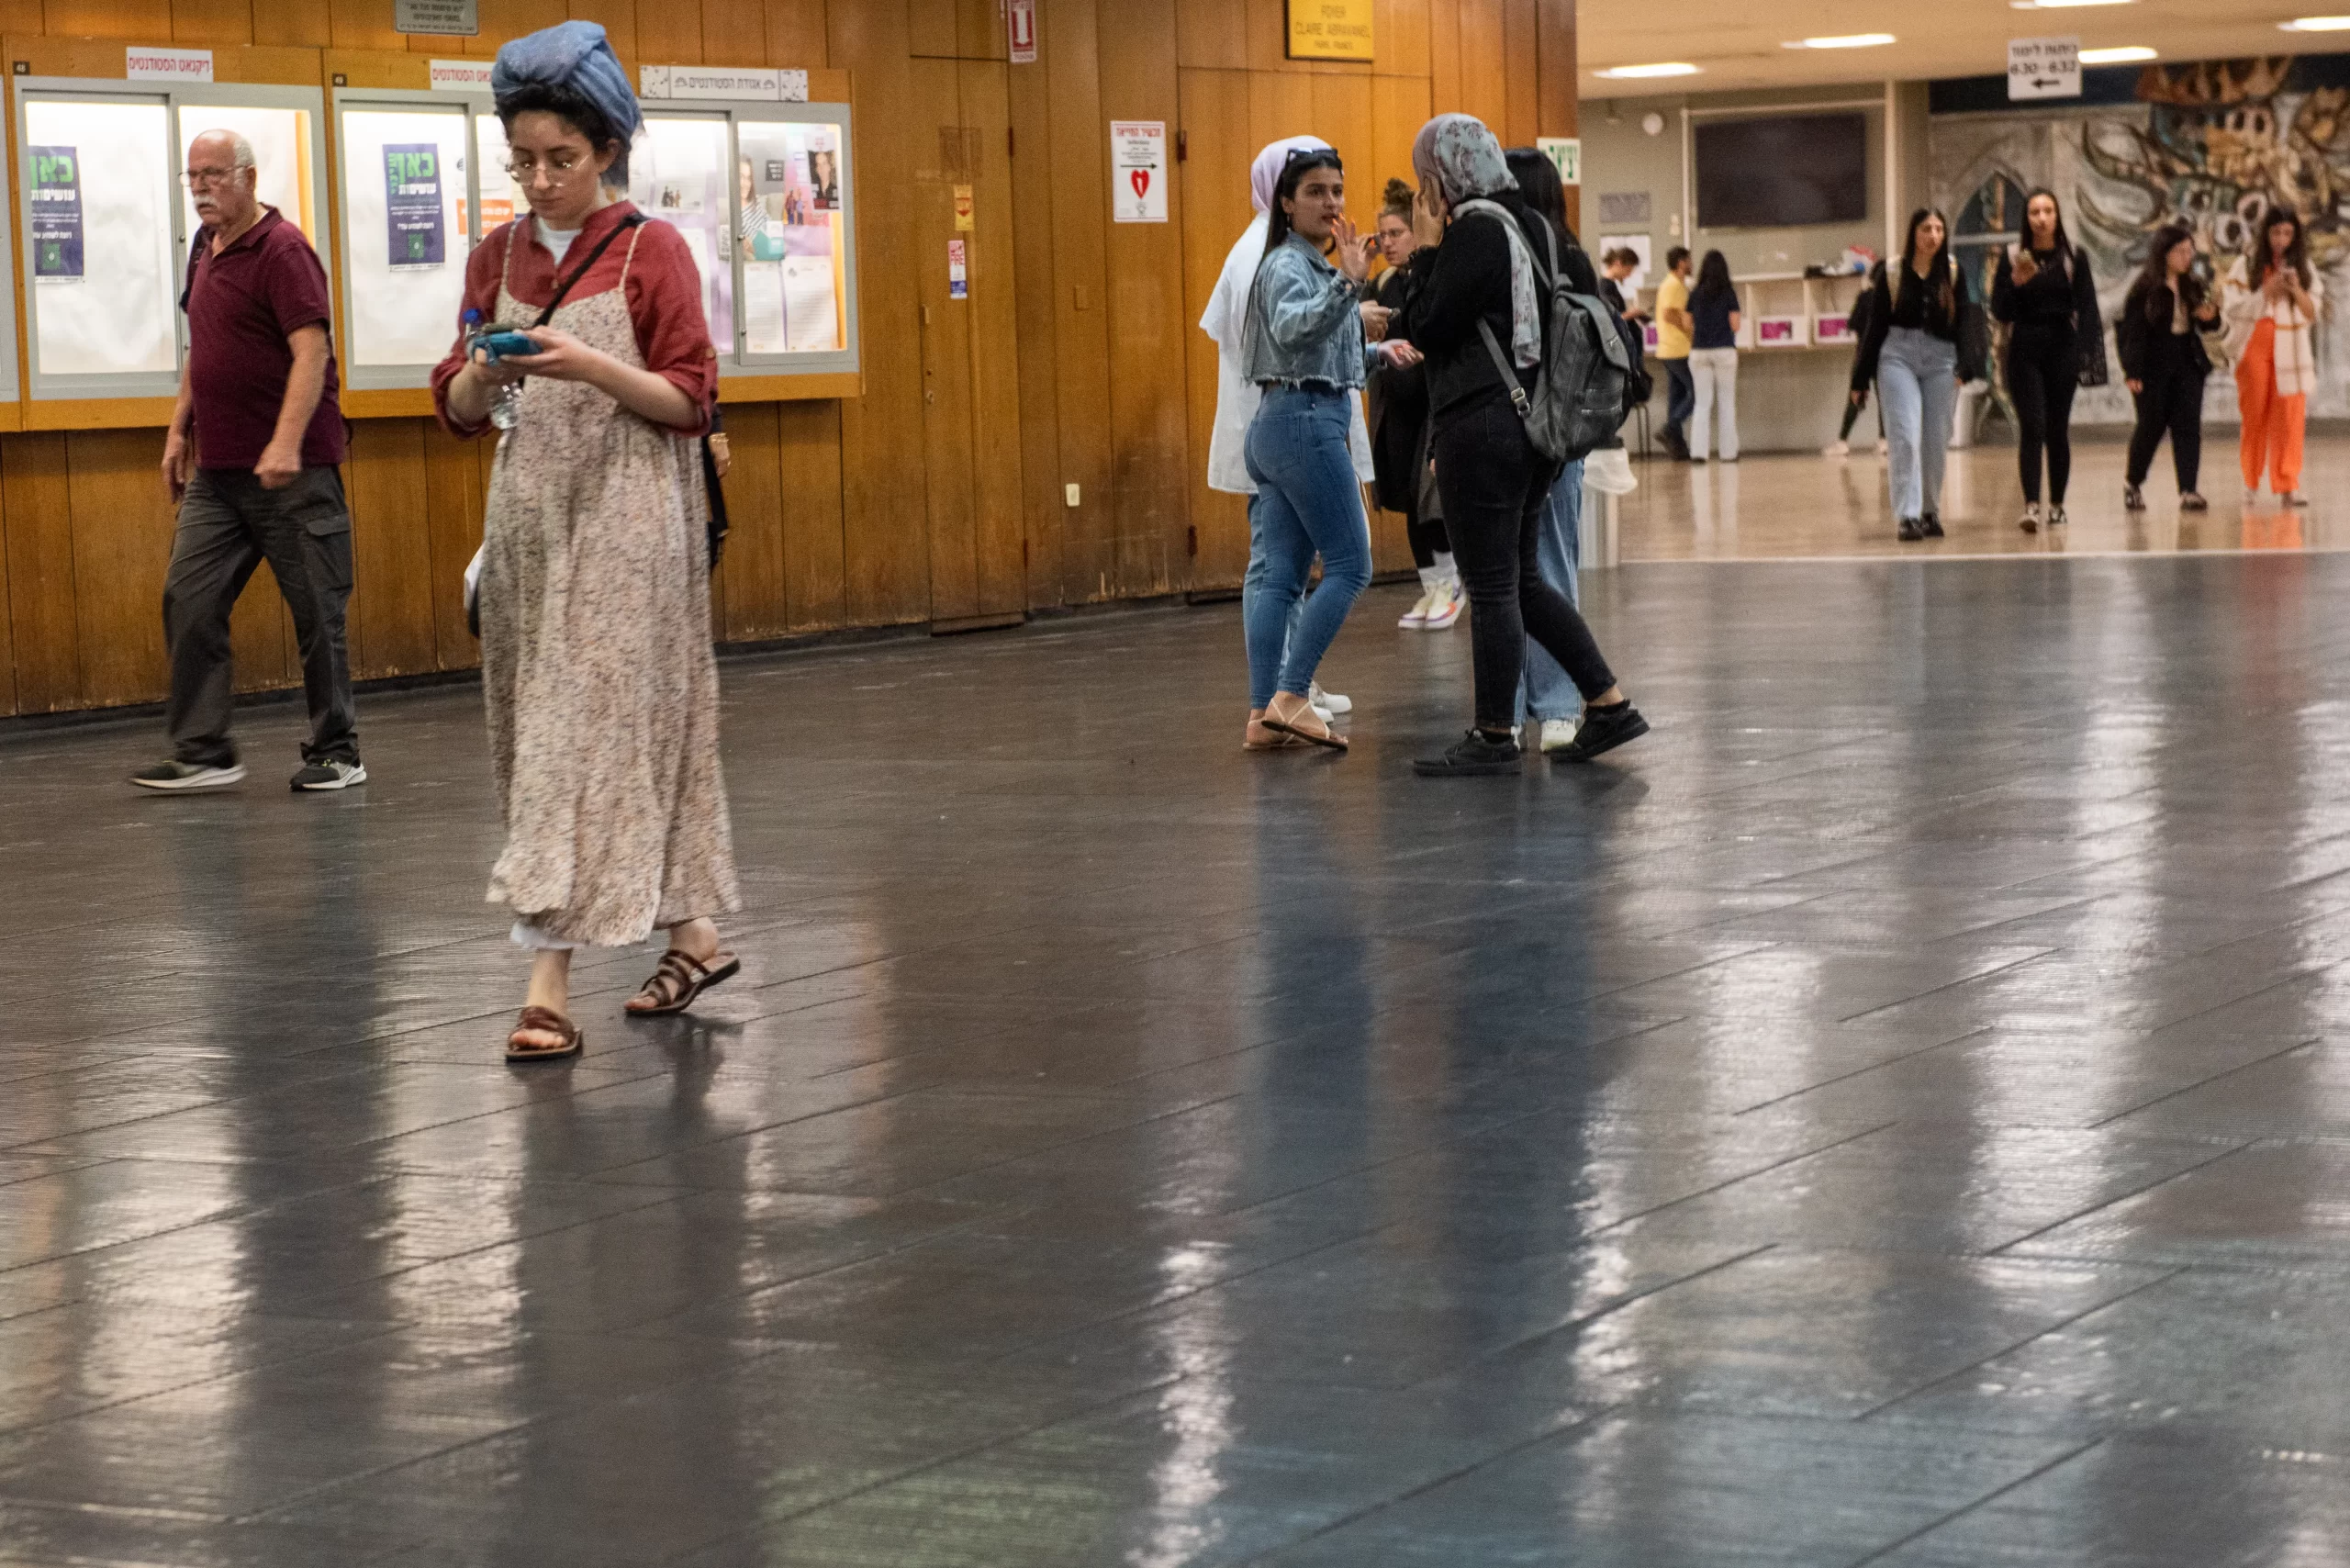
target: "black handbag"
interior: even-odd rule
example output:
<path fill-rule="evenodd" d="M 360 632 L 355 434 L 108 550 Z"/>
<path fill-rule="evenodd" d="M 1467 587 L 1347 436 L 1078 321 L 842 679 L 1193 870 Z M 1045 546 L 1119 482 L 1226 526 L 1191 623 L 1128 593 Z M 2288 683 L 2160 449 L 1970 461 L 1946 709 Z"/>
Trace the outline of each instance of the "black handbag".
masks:
<path fill-rule="evenodd" d="M 2109 384 L 2109 373 L 2104 322 L 2100 317 L 2092 316 L 2087 322 L 2076 323 L 2078 348 L 2077 385 L 2083 388 L 2101 387 Z"/>

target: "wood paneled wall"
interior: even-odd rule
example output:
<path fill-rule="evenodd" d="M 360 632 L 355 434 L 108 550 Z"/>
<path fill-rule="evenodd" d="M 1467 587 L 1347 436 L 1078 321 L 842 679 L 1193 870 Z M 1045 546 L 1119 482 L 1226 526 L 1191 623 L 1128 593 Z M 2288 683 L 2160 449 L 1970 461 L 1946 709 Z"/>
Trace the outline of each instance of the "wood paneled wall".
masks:
<path fill-rule="evenodd" d="M 1575 131 L 1573 0 L 1377 0 L 1378 63 L 1370 67 L 1285 60 L 1283 0 L 1039 0 L 1039 62 L 1008 64 L 999 0 L 480 0 L 480 38 L 405 38 L 391 28 L 392 0 L 0 0 L 0 33 L 100 36 L 194 46 L 252 43 L 488 55 L 503 39 L 574 16 L 602 21 L 625 62 L 841 67 L 854 80 L 864 395 L 834 402 L 731 404 L 733 540 L 714 586 L 719 636 L 748 642 L 852 626 L 970 623 L 1029 610 L 1237 584 L 1248 552 L 1244 509 L 1203 481 L 1215 379 L 1214 348 L 1195 327 L 1227 248 L 1251 215 L 1245 170 L 1257 147 L 1279 136 L 1317 132 L 1348 155 L 1353 215 L 1368 226 L 1387 177 L 1407 177 L 1411 135 L 1433 111 L 1477 113 L 1512 145 Z M 158 476 L 160 431 L 129 430 L 0 435 L 0 714 L 153 701 L 165 689 L 159 602 L 173 521 Z M 363 679 L 470 667 L 477 655 L 461 615 L 460 573 L 477 542 L 489 447 L 453 442 L 423 419 L 359 420 L 346 475 L 356 524 L 352 662 Z M 1168 225 L 1110 222 L 1106 138 L 1111 118 L 1163 119 L 1181 139 Z M 263 566 L 234 622 L 241 689 L 297 683 L 294 637 Z M 975 187 L 968 300 L 949 299 L 945 263 L 955 185 Z M 1399 520 L 1382 516 L 1375 533 L 1382 567 L 1408 564 Z"/>

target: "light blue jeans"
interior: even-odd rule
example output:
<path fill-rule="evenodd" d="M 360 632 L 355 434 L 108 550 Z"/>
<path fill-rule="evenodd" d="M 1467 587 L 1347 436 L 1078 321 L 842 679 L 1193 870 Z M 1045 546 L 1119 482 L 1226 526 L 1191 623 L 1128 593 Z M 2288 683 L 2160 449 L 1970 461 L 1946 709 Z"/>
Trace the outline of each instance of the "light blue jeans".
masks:
<path fill-rule="evenodd" d="M 1541 578 L 1579 608 L 1580 519 L 1584 464 L 1581 458 L 1567 464 L 1545 499 L 1536 544 Z M 1573 682 L 1549 652 L 1528 637 L 1516 711 L 1516 722 L 1524 724 L 1530 711 L 1537 721 L 1575 717 L 1581 712 L 1582 698 Z"/>
<path fill-rule="evenodd" d="M 1919 520 L 1930 512 L 1938 514 L 1947 447 L 1953 430 L 1957 388 L 1955 344 L 1917 329 L 1895 327 L 1890 329 L 1881 349 L 1877 371 L 1881 420 L 1887 443 L 1890 498 L 1897 521 Z"/>
<path fill-rule="evenodd" d="M 1271 387 L 1248 428 L 1245 451 L 1248 472 L 1260 488 L 1252 510 L 1252 531 L 1261 546 L 1262 571 L 1254 557 L 1244 583 L 1243 621 L 1249 664 L 1252 710 L 1267 707 L 1276 691 L 1305 696 L 1322 657 L 1371 577 L 1369 529 L 1348 442 L 1353 406 L 1349 393 Z M 1323 580 L 1309 597 L 1305 585 L 1317 551 L 1323 560 Z M 1302 599 L 1305 605 L 1292 630 L 1292 614 Z"/>

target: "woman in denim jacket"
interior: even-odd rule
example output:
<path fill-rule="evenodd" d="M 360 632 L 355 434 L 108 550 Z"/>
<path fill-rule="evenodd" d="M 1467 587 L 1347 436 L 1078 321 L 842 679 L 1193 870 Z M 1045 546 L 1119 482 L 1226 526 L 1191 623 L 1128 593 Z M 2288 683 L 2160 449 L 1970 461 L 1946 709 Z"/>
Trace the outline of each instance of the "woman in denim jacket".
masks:
<path fill-rule="evenodd" d="M 1371 247 L 1345 216 L 1342 162 L 1329 148 L 1293 150 L 1276 186 L 1263 258 L 1254 279 L 1242 356 L 1245 376 L 1265 392 L 1246 440 L 1247 471 L 1259 487 L 1269 570 L 1263 592 L 1248 603 L 1243 615 L 1252 685 L 1247 745 L 1265 750 L 1303 742 L 1343 751 L 1348 743 L 1315 714 L 1307 696 L 1316 667 L 1371 576 L 1369 526 L 1348 443 L 1355 395 L 1371 365 L 1416 360 L 1408 343 L 1366 345 L 1360 307 Z M 1318 550 L 1324 576 L 1291 635 L 1288 623 Z"/>

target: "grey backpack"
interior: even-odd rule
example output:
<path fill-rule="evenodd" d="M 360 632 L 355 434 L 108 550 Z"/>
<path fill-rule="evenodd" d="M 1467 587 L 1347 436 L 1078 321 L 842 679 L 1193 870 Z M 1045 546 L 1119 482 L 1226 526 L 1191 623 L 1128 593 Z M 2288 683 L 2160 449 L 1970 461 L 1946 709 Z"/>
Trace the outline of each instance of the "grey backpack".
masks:
<path fill-rule="evenodd" d="M 1487 323 L 1481 319 L 1477 328 L 1537 451 L 1554 461 L 1569 462 L 1584 456 L 1614 435 L 1626 417 L 1626 391 L 1632 366 L 1617 319 L 1602 298 L 1574 292 L 1560 264 L 1555 230 L 1544 223 L 1549 265 L 1534 258 L 1537 281 L 1550 295 L 1551 307 L 1543 359 L 1531 391 L 1521 386 L 1512 365 Z"/>

